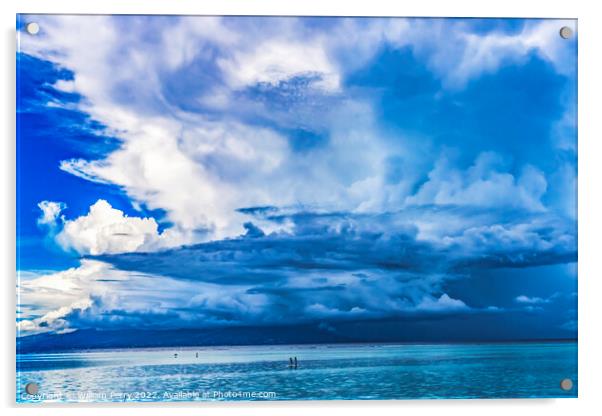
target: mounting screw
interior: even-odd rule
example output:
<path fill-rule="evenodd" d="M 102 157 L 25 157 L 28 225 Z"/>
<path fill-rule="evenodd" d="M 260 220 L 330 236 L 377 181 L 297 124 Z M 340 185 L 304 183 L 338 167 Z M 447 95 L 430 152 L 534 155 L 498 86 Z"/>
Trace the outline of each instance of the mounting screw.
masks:
<path fill-rule="evenodd" d="M 38 384 L 34 382 L 31 382 L 26 384 L 25 389 L 26 393 L 30 395 L 34 395 L 38 393 L 39 389 L 39 385 Z"/>
<path fill-rule="evenodd" d="M 561 28 L 559 32 L 560 36 L 564 39 L 568 39 L 573 36 L 573 31 L 570 27 L 566 26 L 565 26 Z"/>
<path fill-rule="evenodd" d="M 39 32 L 40 28 L 38 23 L 32 22 L 31 22 L 26 25 L 26 31 L 31 35 L 35 35 Z"/>
<path fill-rule="evenodd" d="M 571 390 L 573 387 L 573 383 L 571 379 L 567 378 L 561 381 L 560 386 L 562 390 L 567 391 Z"/>

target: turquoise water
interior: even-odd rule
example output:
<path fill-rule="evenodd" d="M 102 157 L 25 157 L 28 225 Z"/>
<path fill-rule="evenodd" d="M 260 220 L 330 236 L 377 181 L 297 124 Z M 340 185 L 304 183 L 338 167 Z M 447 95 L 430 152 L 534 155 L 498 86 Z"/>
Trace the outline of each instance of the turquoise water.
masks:
<path fill-rule="evenodd" d="M 401 399 L 577 397 L 577 344 L 572 342 L 436 345 L 330 345 L 254 346 L 111 350 L 48 354 L 25 354 L 17 356 L 17 402 L 64 401 L 94 402 L 105 401 L 259 400 L 338 399 Z M 26 395 L 24 385 L 31 382 L 39 383 L 38 395 Z M 560 380 L 572 378 L 574 385 L 570 392 L 560 389 Z M 292 356 L 298 357 L 298 368 L 289 368 L 287 359 Z"/>

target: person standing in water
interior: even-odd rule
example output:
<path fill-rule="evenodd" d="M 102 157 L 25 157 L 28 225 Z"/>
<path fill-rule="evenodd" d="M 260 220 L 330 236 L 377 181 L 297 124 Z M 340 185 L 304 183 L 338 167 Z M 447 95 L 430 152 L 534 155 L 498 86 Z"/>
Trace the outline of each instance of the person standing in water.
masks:
<path fill-rule="evenodd" d="M 294 358 L 294 368 L 297 368 L 298 364 L 296 355 Z"/>

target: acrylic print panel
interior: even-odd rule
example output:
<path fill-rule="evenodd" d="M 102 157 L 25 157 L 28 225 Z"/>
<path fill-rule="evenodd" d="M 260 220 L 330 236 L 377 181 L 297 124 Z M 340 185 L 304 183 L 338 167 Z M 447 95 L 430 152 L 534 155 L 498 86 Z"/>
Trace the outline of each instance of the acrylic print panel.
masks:
<path fill-rule="evenodd" d="M 576 103 L 577 28 L 574 20 L 382 18 L 19 15 L 17 21 L 17 175 L 18 219 L 17 402 L 281 400 L 577 397 L 577 228 L 576 205 L 577 155 Z"/>

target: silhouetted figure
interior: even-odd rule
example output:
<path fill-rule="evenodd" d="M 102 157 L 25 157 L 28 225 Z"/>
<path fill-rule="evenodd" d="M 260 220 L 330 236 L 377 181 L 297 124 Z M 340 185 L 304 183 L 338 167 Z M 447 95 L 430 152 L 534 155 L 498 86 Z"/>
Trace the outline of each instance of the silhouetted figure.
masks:
<path fill-rule="evenodd" d="M 198 358 L 199 354 L 198 356 L 198 351 L 196 354 L 196 358 Z"/>
<path fill-rule="evenodd" d="M 297 368 L 298 364 L 297 358 L 295 355 L 294 360 L 294 368 Z"/>
<path fill-rule="evenodd" d="M 292 368 L 294 364 L 293 363 L 293 358 L 291 357 L 289 357 L 289 368 Z"/>
<path fill-rule="evenodd" d="M 178 358 L 178 354 L 176 353 L 174 353 L 174 358 Z"/>

